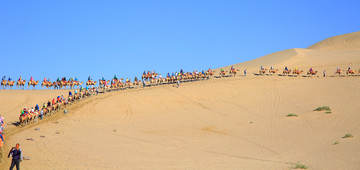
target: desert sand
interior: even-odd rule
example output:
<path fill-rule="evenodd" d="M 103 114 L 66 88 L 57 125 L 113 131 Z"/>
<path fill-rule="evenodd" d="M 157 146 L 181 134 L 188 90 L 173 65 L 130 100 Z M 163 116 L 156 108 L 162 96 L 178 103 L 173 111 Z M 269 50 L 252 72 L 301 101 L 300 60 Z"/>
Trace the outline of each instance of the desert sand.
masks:
<path fill-rule="evenodd" d="M 0 113 L 4 115 L 7 126 L 4 151 L 6 155 L 9 148 L 19 142 L 23 151 L 23 155 L 31 158 L 20 163 L 23 169 L 288 169 L 295 166 L 299 161 L 310 169 L 360 169 L 360 128 L 359 124 L 360 76 L 335 76 L 334 72 L 338 66 L 344 70 L 349 66 L 356 70 L 360 70 L 360 46 L 351 46 L 360 42 L 360 32 L 328 38 L 306 49 L 291 49 L 271 54 L 248 62 L 235 64 L 235 69 L 248 69 L 248 76 L 238 75 L 236 77 L 214 78 L 210 80 L 181 84 L 179 88 L 169 85 L 140 89 L 110 92 L 91 97 L 68 107 L 69 114 L 58 113 L 54 116 L 23 128 L 15 127 L 10 123 L 17 121 L 21 107 L 43 102 L 60 94 L 66 94 L 68 90 L 58 91 L 54 90 L 0 91 L 1 108 Z M 320 72 L 319 76 L 308 77 L 270 76 L 257 76 L 253 74 L 258 72 L 261 64 L 266 68 L 273 66 L 281 71 L 286 65 L 291 69 L 296 66 L 306 71 L 311 67 Z M 320 106 L 328 106 L 332 109 L 331 113 L 312 111 Z M 3 156 L 0 168 L 7 169 L 10 165 L 10 159 Z M 352 134 L 353 138 L 341 138 L 348 133 Z M 327 69 L 327 77 L 322 77 L 321 72 Z M 296 114 L 298 117 L 287 117 L 288 114 Z M 231 66 L 224 67 L 227 71 Z"/>

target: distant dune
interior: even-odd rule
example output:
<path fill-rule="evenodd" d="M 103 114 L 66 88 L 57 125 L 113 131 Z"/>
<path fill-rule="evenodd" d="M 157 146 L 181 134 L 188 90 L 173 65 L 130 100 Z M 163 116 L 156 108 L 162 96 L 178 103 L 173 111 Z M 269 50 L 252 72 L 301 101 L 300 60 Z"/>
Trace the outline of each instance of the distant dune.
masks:
<path fill-rule="evenodd" d="M 305 49 L 299 48 L 288 49 L 270 54 L 256 59 L 241 63 L 235 64 L 234 63 L 234 67 L 242 71 L 246 68 L 250 72 L 257 73 L 262 64 L 266 69 L 272 66 L 281 70 L 283 70 L 286 65 L 291 69 L 298 67 L 305 70 L 311 67 L 321 70 L 329 70 L 334 71 L 337 67 L 341 67 L 343 69 L 349 66 L 356 67 L 356 68 L 360 67 L 360 32 L 354 32 L 329 38 L 319 42 Z M 230 69 L 231 65 L 223 67 L 222 68 L 226 70 Z M 219 68 L 215 70 L 219 73 Z"/>
<path fill-rule="evenodd" d="M 358 32 L 357 32 L 346 34 L 336 36 L 329 38 L 326 39 L 308 47 L 307 49 L 316 50 L 335 51 L 357 50 L 360 50 L 360 31 Z"/>

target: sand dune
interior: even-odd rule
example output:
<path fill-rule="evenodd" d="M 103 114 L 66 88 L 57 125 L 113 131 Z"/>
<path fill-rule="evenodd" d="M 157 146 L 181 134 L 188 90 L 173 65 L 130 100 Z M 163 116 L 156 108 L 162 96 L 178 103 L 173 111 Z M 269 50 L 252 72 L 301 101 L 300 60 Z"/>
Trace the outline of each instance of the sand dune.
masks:
<path fill-rule="evenodd" d="M 222 78 L 183 84 L 178 88 L 171 85 L 106 93 L 86 99 L 68 107 L 69 115 L 60 114 L 30 126 L 19 128 L 8 125 L 9 134 L 6 139 L 5 152 L 16 142 L 20 142 L 25 156 L 30 156 L 31 160 L 23 161 L 21 165 L 24 169 L 95 169 L 289 169 L 300 161 L 311 169 L 360 169 L 358 158 L 360 154 L 360 131 L 359 120 L 360 80 L 358 76 L 336 77 L 305 77 L 259 76 L 252 75 L 247 77 L 240 76 L 228 78 Z M 338 65 L 344 67 L 351 65 L 355 68 L 360 69 L 359 51 L 349 50 L 330 51 L 313 49 L 289 49 L 236 65 L 235 67 L 248 68 L 249 72 L 256 72 L 262 63 L 266 68 L 272 65 L 279 68 L 284 66 L 313 67 L 317 69 L 335 69 Z M 7 122 L 17 121 L 19 106 L 40 102 L 57 93 L 67 93 L 67 91 L 1 91 L 2 108 Z M 330 106 L 332 113 L 318 112 L 312 110 L 323 105 Z M 10 160 L 4 157 L 0 169 L 8 168 Z M 354 138 L 341 138 L 348 133 L 352 134 Z M 297 114 L 299 117 L 287 117 L 288 114 Z"/>
<path fill-rule="evenodd" d="M 337 36 L 332 37 L 319 42 L 309 47 L 308 48 L 308 49 L 317 50 L 336 51 L 336 50 L 340 51 L 349 50 L 360 50 L 360 32 L 355 32 L 353 33 L 345 34 Z"/>
<path fill-rule="evenodd" d="M 258 73 L 261 65 L 263 65 L 266 69 L 272 66 L 281 70 L 283 70 L 286 65 L 289 69 L 293 69 L 298 66 L 300 69 L 307 70 L 312 67 L 316 70 L 321 70 L 319 71 L 327 70 L 330 74 L 337 70 L 335 69 L 338 67 L 345 69 L 350 66 L 359 69 L 360 67 L 360 32 L 353 32 L 355 33 L 346 34 L 333 37 L 327 39 L 315 44 L 311 46 L 306 49 L 298 48 L 290 49 L 274 53 L 249 61 L 241 63 L 235 64 L 234 63 L 234 67 L 242 71 L 246 69 L 250 72 Z M 222 68 L 226 70 L 230 69 L 231 65 Z M 219 73 L 220 68 L 215 70 Z"/>

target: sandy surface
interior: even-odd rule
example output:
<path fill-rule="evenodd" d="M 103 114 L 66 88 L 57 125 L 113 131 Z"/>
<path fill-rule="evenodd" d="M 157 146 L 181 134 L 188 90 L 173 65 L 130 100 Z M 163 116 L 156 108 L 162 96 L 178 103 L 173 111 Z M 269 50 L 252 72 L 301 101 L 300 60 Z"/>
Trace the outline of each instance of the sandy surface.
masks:
<path fill-rule="evenodd" d="M 91 97 L 68 107 L 69 114 L 56 113 L 57 115 L 33 125 L 22 128 L 7 125 L 9 131 L 4 150 L 8 151 L 11 146 L 19 141 L 25 156 L 32 158 L 21 163 L 22 169 L 289 169 L 299 162 L 313 169 L 360 169 L 360 129 L 359 125 L 360 76 L 333 77 L 337 64 L 343 67 L 350 65 L 356 69 L 360 69 L 360 52 L 354 49 L 333 51 L 316 49 L 292 49 L 273 54 L 245 63 L 241 63 L 235 66 L 248 65 L 248 77 L 241 76 L 222 78 L 183 84 L 178 88 L 169 85 L 144 89 L 112 92 Z M 13 116 L 25 105 L 43 101 L 52 95 L 68 91 L 40 91 L 1 91 L 1 113 L 5 112 L 7 122 L 16 121 L 18 115 Z M 270 66 L 275 62 L 282 67 L 286 64 L 330 70 L 327 77 L 318 77 L 256 76 L 250 73 L 256 73 L 260 65 Z M 332 113 L 318 112 L 312 111 L 319 106 L 330 106 Z M 11 161 L 4 157 L 0 168 L 7 169 Z M 352 134 L 354 138 L 341 138 L 348 133 Z M 288 114 L 297 114 L 299 117 L 287 117 Z M 274 61 L 268 57 L 274 57 Z"/>

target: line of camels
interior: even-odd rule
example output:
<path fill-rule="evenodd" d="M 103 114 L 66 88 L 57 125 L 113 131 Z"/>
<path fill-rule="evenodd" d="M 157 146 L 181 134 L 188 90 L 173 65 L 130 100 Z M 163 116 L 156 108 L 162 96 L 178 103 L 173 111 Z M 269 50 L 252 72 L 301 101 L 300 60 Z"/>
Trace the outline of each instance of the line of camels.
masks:
<path fill-rule="evenodd" d="M 290 70 L 286 68 L 283 70 L 283 74 L 286 75 L 288 75 L 292 73 L 292 74 L 297 75 L 299 75 L 303 73 L 305 71 L 295 68 L 294 70 Z M 259 74 L 261 75 L 266 74 L 266 71 L 268 70 L 268 73 L 271 74 L 275 74 L 280 70 L 272 68 L 270 69 L 261 69 L 259 70 Z M 311 75 L 313 76 L 317 74 L 319 72 L 315 70 L 314 71 L 311 67 L 307 72 L 307 75 Z M 352 75 L 356 74 L 356 70 L 350 69 L 350 68 L 346 70 L 346 72 L 347 75 Z M 341 75 L 345 70 L 342 70 L 339 68 L 338 67 L 334 73 L 335 74 Z M 360 68 L 358 72 L 360 75 Z"/>
<path fill-rule="evenodd" d="M 76 93 L 65 98 L 62 95 L 61 97 L 57 99 L 53 98 L 53 101 L 49 100 L 48 101 L 48 102 L 43 104 L 42 108 L 39 107 L 38 110 L 26 109 L 26 107 L 22 109 L 19 117 L 19 121 L 18 126 L 22 127 L 27 125 L 30 124 L 38 122 L 40 115 L 40 111 L 43 111 L 43 115 L 42 118 L 45 118 L 50 116 L 54 114 L 62 109 L 67 107 L 67 105 L 71 105 L 77 101 L 87 98 L 89 96 L 96 94 L 94 89 L 95 88 L 87 90 L 87 89 L 82 90 L 81 89 L 79 93 Z"/>
<path fill-rule="evenodd" d="M 175 75 L 169 75 L 165 77 L 160 77 L 158 73 L 153 73 L 149 72 L 142 75 L 142 80 L 146 80 L 148 85 L 166 84 L 173 83 L 180 81 L 184 82 L 202 79 L 208 79 L 214 75 L 216 72 L 210 69 L 209 70 L 200 72 L 182 72 Z M 119 88 L 134 87 L 142 85 L 143 81 L 140 80 L 135 77 L 133 82 L 128 78 L 124 83 L 122 78 L 118 79 L 106 80 L 101 80 L 97 81 L 89 80 L 86 82 L 86 86 L 95 86 L 99 81 L 99 87 L 110 88 Z M 73 81 L 60 80 L 62 81 L 49 82 L 51 81 L 42 81 L 41 85 L 43 89 L 44 88 L 48 88 L 61 89 L 66 88 L 70 89 L 77 88 L 83 84 L 83 82 L 77 81 L 71 80 Z M 221 70 L 219 74 L 220 77 L 229 76 L 236 76 L 239 69 L 232 68 L 228 71 Z M 300 75 L 305 71 L 295 68 L 294 70 L 284 69 L 282 73 L 285 75 L 293 74 L 294 75 Z M 11 89 L 15 85 L 15 81 L 2 80 L 1 83 L 2 88 L 4 89 L 8 87 Z M 263 75 L 267 73 L 272 74 L 276 74 L 280 69 L 266 69 L 264 68 L 259 70 L 259 74 Z M 350 75 L 354 75 L 357 71 L 352 69 L 342 70 L 338 68 L 334 73 L 340 75 L 344 72 Z M 26 83 L 26 80 L 18 80 L 16 83 L 16 87 L 23 90 Z M 31 86 L 34 88 L 38 85 L 39 81 L 28 81 L 28 90 Z M 319 72 L 311 69 L 307 73 L 307 75 L 315 75 Z M 360 75 L 360 70 L 358 72 Z"/>

